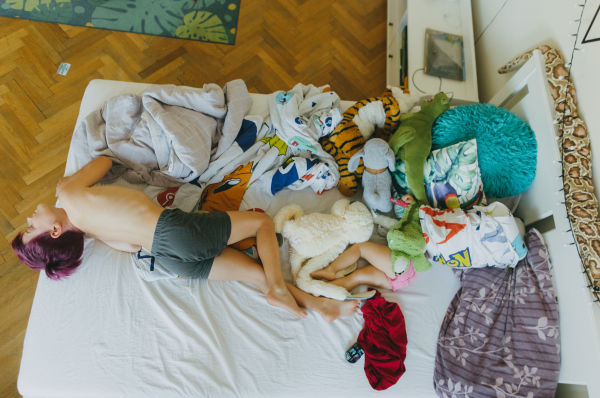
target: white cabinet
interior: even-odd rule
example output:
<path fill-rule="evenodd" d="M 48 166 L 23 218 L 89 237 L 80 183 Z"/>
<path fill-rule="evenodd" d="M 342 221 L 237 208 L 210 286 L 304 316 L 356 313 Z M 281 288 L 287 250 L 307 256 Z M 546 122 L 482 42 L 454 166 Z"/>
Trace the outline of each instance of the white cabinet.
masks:
<path fill-rule="evenodd" d="M 442 91 L 448 93 L 452 92 L 456 99 L 466 101 L 479 102 L 477 83 L 472 17 L 470 0 L 388 0 L 387 65 L 386 84 L 394 86 L 401 85 L 400 76 L 400 55 L 402 43 L 402 31 L 407 25 L 408 63 L 408 81 L 411 92 L 416 89 L 415 84 L 423 91 L 422 95 L 433 95 L 439 91 L 440 81 L 438 77 L 428 75 L 418 70 L 424 67 L 425 35 L 427 28 L 462 36 L 463 40 L 464 62 L 466 81 L 460 81 L 442 78 Z"/>

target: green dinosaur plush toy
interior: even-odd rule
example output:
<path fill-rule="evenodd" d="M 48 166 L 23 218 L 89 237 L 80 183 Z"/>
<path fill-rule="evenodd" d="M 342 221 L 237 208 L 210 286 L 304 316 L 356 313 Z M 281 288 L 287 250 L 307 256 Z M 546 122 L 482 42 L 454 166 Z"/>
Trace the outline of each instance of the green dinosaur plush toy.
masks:
<path fill-rule="evenodd" d="M 402 219 L 391 228 L 387 234 L 388 245 L 392 252 L 392 268 L 395 273 L 400 273 L 407 269 L 412 259 L 413 269 L 418 273 L 422 273 L 430 270 L 432 266 L 425 256 L 426 243 L 422 231 L 419 218 L 419 213 L 420 203 L 414 201 L 405 211 Z"/>
<path fill-rule="evenodd" d="M 416 113 L 403 115 L 400 119 L 401 125 L 392 136 L 389 142 L 389 144 L 397 158 L 405 162 L 407 181 L 414 195 L 417 200 L 429 205 L 424 186 L 424 178 L 423 174 L 426 159 L 431 151 L 432 141 L 432 127 L 435 120 L 444 112 L 449 109 L 449 99 L 444 93 L 440 92 L 434 96 L 432 100 L 422 102 L 420 111 Z"/>

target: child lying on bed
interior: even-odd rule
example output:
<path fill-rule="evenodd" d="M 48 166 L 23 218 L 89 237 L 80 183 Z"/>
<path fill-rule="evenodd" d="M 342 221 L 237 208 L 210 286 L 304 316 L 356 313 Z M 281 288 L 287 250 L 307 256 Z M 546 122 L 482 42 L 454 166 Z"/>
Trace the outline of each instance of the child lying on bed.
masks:
<path fill-rule="evenodd" d="M 316 311 L 327 321 L 355 313 L 358 307 L 358 302 L 346 302 L 314 297 L 283 281 L 279 255 L 279 249 L 273 223 L 269 216 L 261 213 L 248 212 L 186 213 L 180 210 L 165 210 L 139 191 L 118 186 L 93 186 L 112 168 L 112 161 L 104 156 L 90 162 L 74 175 L 60 180 L 55 192 L 64 208 L 55 208 L 42 203 L 28 220 L 29 228 L 14 239 L 12 245 L 20 260 L 33 269 L 42 270 L 52 279 L 61 279 L 73 273 L 80 264 L 83 251 L 83 235 L 87 233 L 115 249 L 130 252 L 137 252 L 142 246 L 147 249 L 166 267 L 177 274 L 189 278 L 247 281 L 255 285 L 264 293 L 269 304 L 286 310 L 293 315 L 303 318 L 307 315 L 299 306 Z M 244 254 L 226 246 L 250 237 L 255 237 L 263 266 Z"/>
<path fill-rule="evenodd" d="M 388 246 L 383 245 L 368 241 L 352 245 L 330 264 L 326 267 L 318 271 L 311 273 L 311 278 L 331 281 L 331 283 L 343 287 L 349 291 L 360 285 L 391 289 L 395 291 L 409 285 L 415 277 L 416 273 L 411 264 L 405 271 L 400 274 L 394 274 L 391 261 L 391 251 Z M 345 277 L 335 279 L 335 273 L 353 264 L 360 258 L 367 260 L 371 264 L 358 269 Z"/>
<path fill-rule="evenodd" d="M 419 208 L 419 217 L 425 238 L 427 252 L 436 262 L 457 268 L 494 267 L 515 267 L 519 261 L 525 257 L 527 251 L 513 216 L 506 206 L 499 202 L 495 202 L 487 206 L 475 206 L 470 210 L 454 209 L 438 210 L 425 205 Z M 350 247 L 328 266 L 320 271 L 313 272 L 311 276 L 316 279 L 326 279 L 349 290 L 361 284 L 384 288 L 391 288 L 395 291 L 410 284 L 416 275 L 411 261 L 408 267 L 404 272 L 394 275 L 392 268 L 391 250 L 386 246 L 365 242 Z M 335 273 L 354 263 L 362 257 L 372 264 L 357 270 L 345 277 L 335 280 Z M 402 197 L 402 203 L 413 203 L 412 196 Z"/>

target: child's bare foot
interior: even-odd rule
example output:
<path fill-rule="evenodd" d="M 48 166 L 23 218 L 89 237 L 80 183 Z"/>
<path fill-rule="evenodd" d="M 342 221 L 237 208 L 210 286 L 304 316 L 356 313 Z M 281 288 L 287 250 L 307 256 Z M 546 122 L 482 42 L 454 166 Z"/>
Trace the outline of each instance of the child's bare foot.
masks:
<path fill-rule="evenodd" d="M 326 267 L 322 269 L 314 272 L 310 274 L 311 277 L 315 279 L 335 280 L 335 278 L 336 272 L 330 270 L 329 267 Z"/>
<path fill-rule="evenodd" d="M 266 296 L 267 303 L 273 306 L 275 306 L 286 310 L 296 317 L 303 318 L 307 317 L 307 313 L 299 307 L 294 298 L 285 286 L 283 289 L 270 289 Z"/>
<path fill-rule="evenodd" d="M 360 300 L 355 300 L 341 301 L 327 298 L 323 298 L 320 307 L 317 311 L 323 318 L 326 322 L 332 322 L 336 319 L 340 317 L 348 316 L 356 313 L 359 308 L 360 304 Z"/>

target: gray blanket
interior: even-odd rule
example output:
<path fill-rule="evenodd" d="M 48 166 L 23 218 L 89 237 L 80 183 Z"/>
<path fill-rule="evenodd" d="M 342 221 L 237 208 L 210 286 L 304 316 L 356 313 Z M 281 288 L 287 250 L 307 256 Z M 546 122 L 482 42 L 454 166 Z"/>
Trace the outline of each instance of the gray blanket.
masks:
<path fill-rule="evenodd" d="M 88 115 L 74 133 L 72 147 L 80 166 L 99 156 L 107 156 L 113 160 L 114 165 L 102 182 L 109 183 L 120 177 L 131 183 L 147 183 L 155 186 L 174 187 L 194 180 L 205 171 L 211 161 L 216 159 L 231 146 L 239 131 L 244 118 L 253 104 L 243 80 L 235 80 L 226 84 L 224 89 L 215 84 L 206 84 L 202 89 L 170 85 L 151 85 L 141 97 L 136 95 L 122 95 L 111 99 L 104 104 L 103 108 Z"/>

